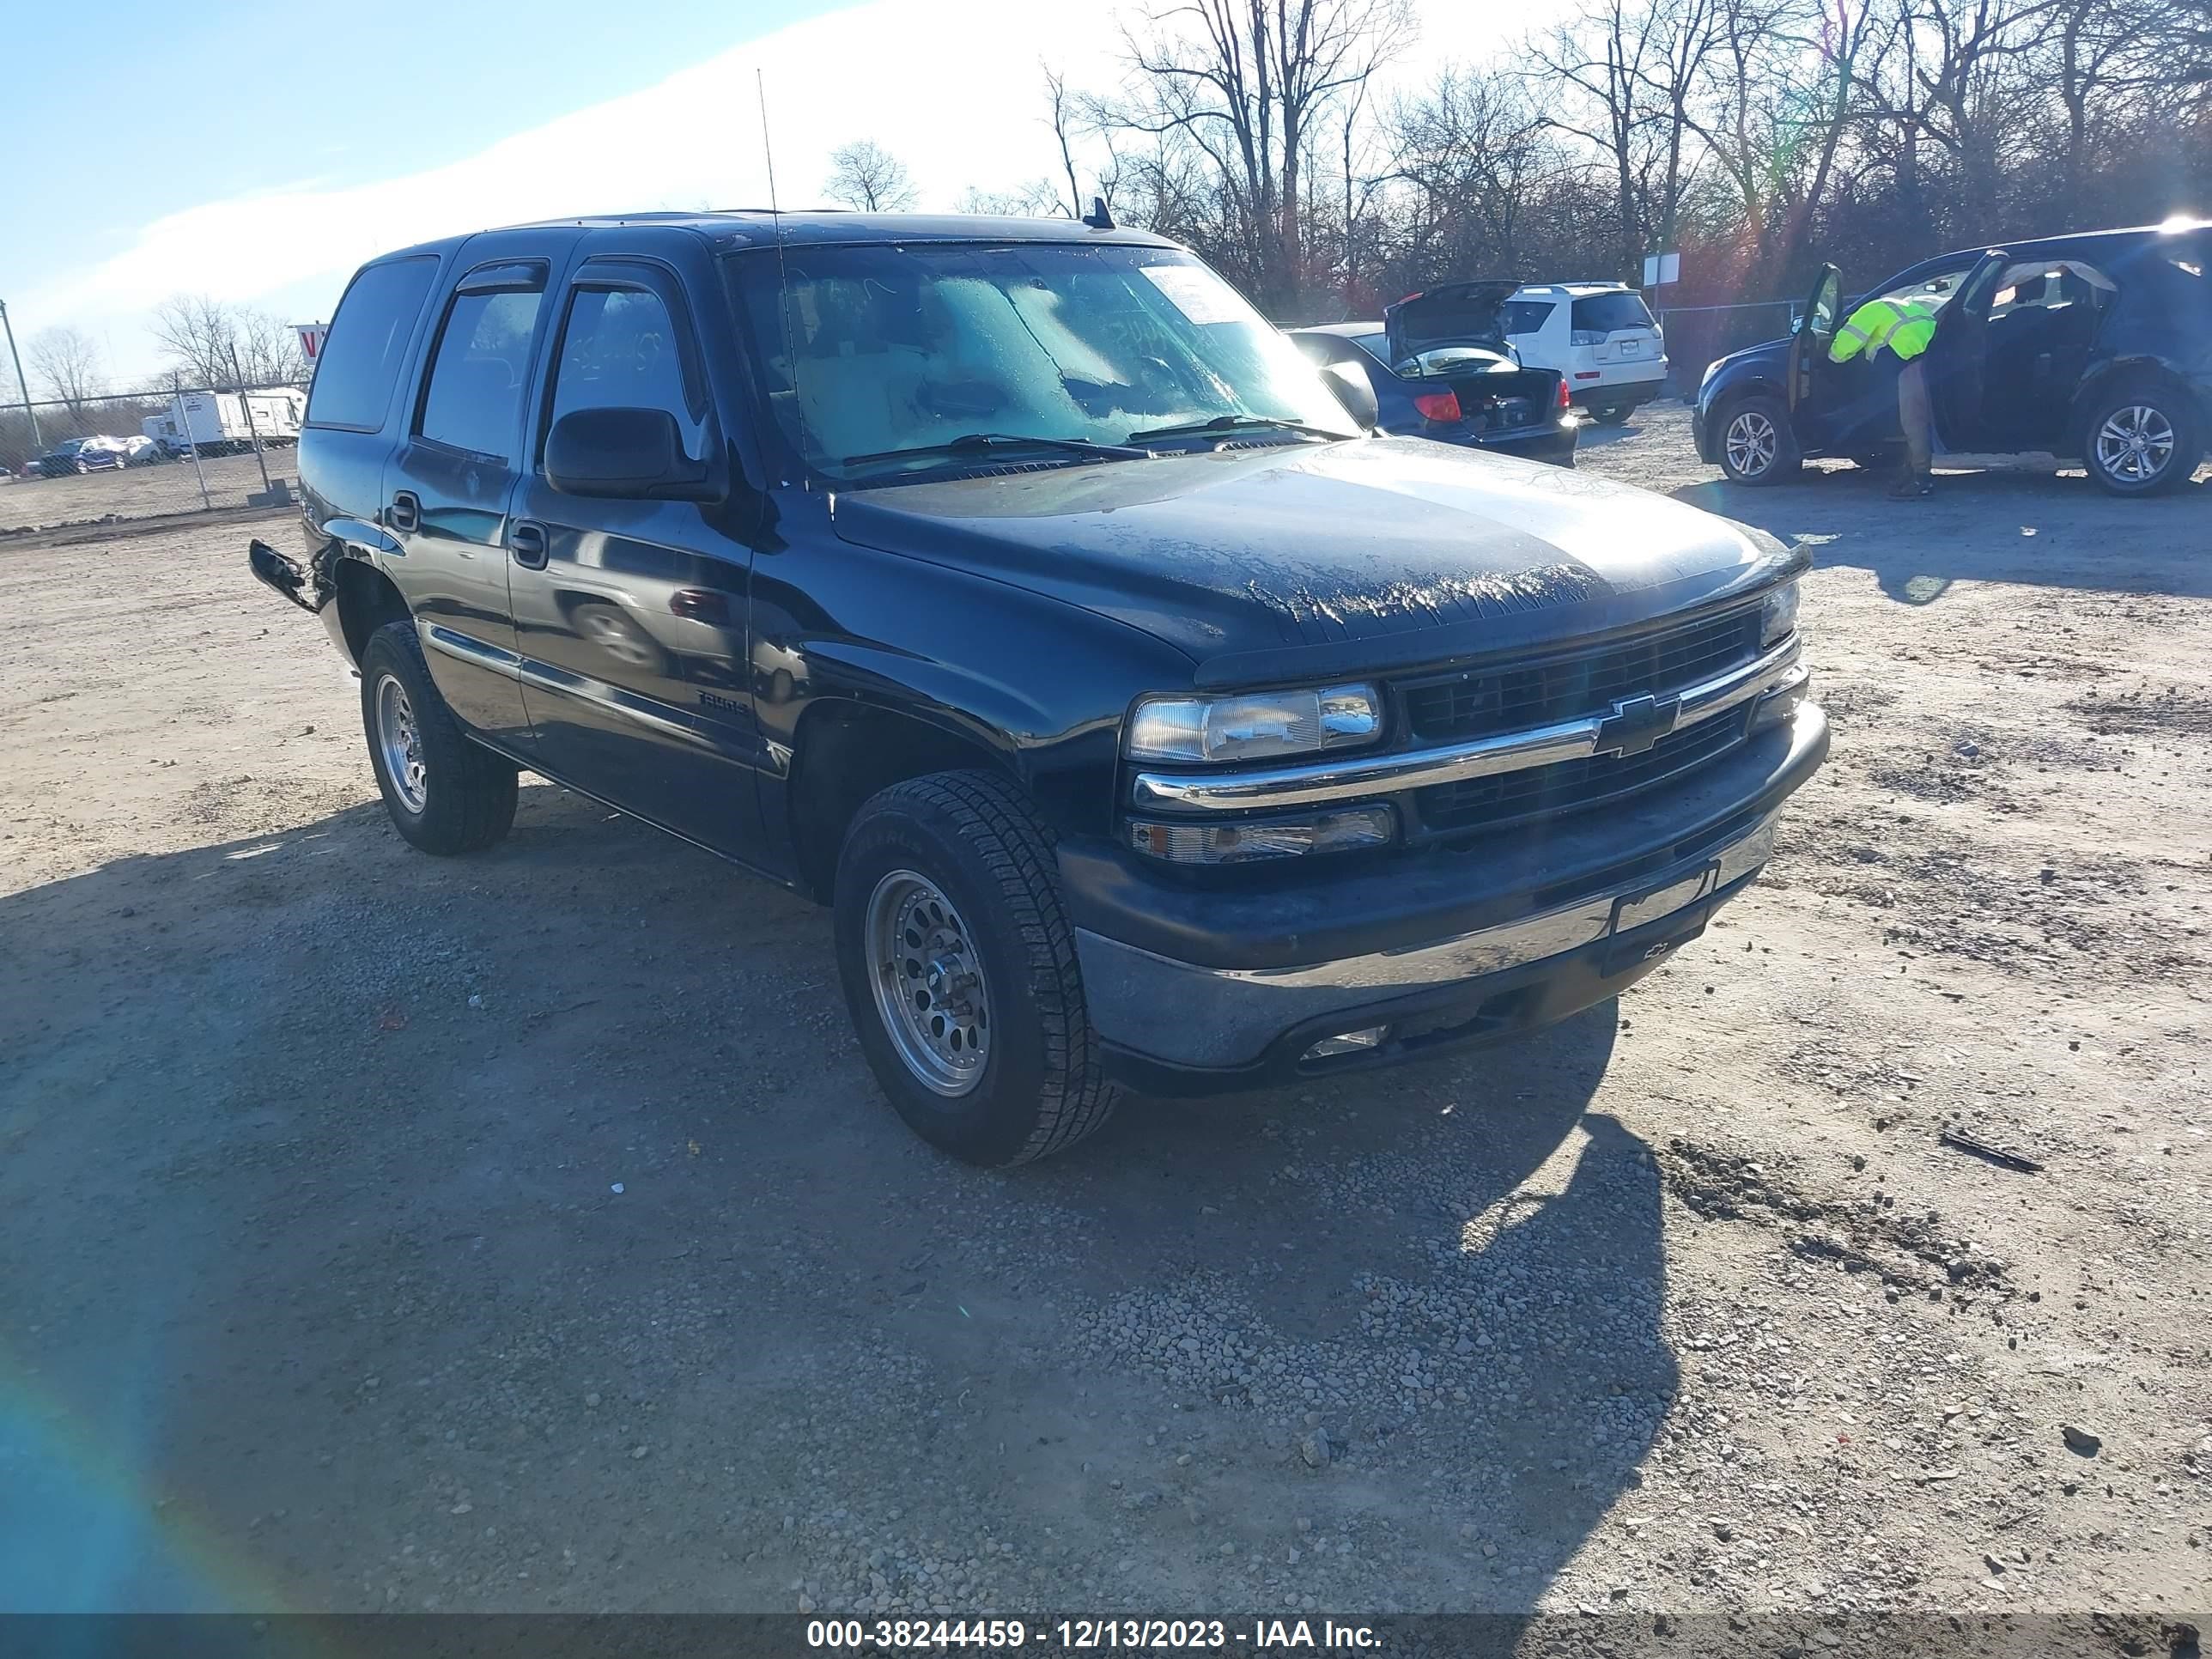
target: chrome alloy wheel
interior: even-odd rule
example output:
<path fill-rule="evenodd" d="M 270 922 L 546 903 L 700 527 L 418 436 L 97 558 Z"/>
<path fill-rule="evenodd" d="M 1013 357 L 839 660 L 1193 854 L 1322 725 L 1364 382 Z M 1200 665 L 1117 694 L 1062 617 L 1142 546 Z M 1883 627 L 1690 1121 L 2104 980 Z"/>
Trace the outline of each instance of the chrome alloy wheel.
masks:
<path fill-rule="evenodd" d="M 980 1084 L 989 1053 L 990 1022 L 988 992 L 979 951 L 965 924 L 940 890 L 924 876 L 901 868 L 884 875 L 869 899 L 864 937 L 876 1006 L 893 1046 L 914 1078 L 934 1092 L 951 1098 L 967 1095 Z"/>
<path fill-rule="evenodd" d="M 1732 470 L 1747 477 L 1758 477 L 1771 467 L 1776 459 L 1779 439 L 1772 420 L 1763 411 L 1755 409 L 1739 411 L 1729 423 L 1724 438 L 1727 456 Z"/>
<path fill-rule="evenodd" d="M 427 807 L 427 772 L 419 730 L 405 688 L 396 677 L 387 674 L 379 683 L 375 700 L 377 740 L 385 769 L 403 805 L 411 813 L 420 816 Z"/>
<path fill-rule="evenodd" d="M 2157 478 L 2171 463 L 2175 451 L 2175 434 L 2171 420 L 2160 409 L 2137 404 L 2114 409 L 2098 429 L 2094 441 L 2098 464 L 2109 477 L 2128 485 L 2144 485 Z"/>

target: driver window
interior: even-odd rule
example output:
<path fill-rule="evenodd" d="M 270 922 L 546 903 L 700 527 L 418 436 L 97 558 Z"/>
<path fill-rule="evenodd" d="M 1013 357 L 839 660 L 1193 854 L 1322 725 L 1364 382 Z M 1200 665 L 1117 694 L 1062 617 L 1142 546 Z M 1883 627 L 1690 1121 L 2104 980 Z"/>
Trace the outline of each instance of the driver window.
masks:
<path fill-rule="evenodd" d="M 611 407 L 664 409 L 675 418 L 690 459 L 702 458 L 702 410 L 687 381 L 676 325 L 665 302 L 656 293 L 633 288 L 577 289 L 573 296 L 556 369 L 548 426 L 575 410 Z"/>

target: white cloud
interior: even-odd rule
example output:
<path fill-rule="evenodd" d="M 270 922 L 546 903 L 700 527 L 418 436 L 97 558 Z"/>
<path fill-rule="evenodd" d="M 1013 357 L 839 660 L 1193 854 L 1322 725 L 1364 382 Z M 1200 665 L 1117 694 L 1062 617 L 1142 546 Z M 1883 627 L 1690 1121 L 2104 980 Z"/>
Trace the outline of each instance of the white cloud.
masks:
<path fill-rule="evenodd" d="M 789 27 L 682 70 L 651 88 L 579 110 L 439 167 L 370 184 L 331 188 L 304 182 L 189 208 L 146 225 L 125 250 L 87 269 L 64 272 L 23 299 L 20 311 L 100 330 L 119 346 L 140 333 L 151 307 L 177 291 L 204 292 L 235 301 L 304 304 L 325 316 L 349 270 L 374 253 L 447 234 L 581 211 L 766 204 L 756 70 L 765 75 L 781 203 L 787 207 L 817 204 L 833 147 L 856 137 L 874 137 L 906 162 L 928 208 L 950 210 L 969 185 L 1007 189 L 1037 175 L 1058 176 L 1058 157 L 1042 117 L 1042 61 L 1094 88 L 1117 71 L 1119 19 L 1141 20 L 1143 9 L 1040 0 L 877 0 Z M 1428 0 L 1418 63 L 1479 55 L 1507 27 L 1486 7 Z M 120 353 L 119 373 L 151 367 L 152 346 Z M 373 118 L 374 99 L 347 118 Z"/>

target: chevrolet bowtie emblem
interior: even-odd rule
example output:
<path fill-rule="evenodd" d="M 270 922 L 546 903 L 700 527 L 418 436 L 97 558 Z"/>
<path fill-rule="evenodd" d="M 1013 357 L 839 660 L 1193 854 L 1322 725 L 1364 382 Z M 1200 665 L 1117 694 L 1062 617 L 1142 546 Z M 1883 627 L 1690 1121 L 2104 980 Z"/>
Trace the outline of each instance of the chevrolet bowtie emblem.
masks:
<path fill-rule="evenodd" d="M 1595 747 L 1595 754 L 1627 757 L 1644 753 L 1675 728 L 1680 709 L 1680 698 L 1673 697 L 1662 701 L 1648 695 L 1614 702 L 1612 714 L 1600 724 Z"/>

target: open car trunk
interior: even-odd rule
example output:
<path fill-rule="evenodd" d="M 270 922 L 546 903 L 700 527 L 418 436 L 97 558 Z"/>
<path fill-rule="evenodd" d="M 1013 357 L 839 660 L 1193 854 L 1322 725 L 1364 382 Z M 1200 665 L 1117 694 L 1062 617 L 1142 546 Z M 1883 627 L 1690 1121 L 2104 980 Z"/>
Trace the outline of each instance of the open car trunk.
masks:
<path fill-rule="evenodd" d="M 1448 346 L 1482 346 L 1501 356 L 1510 356 L 1502 331 L 1503 306 L 1519 284 L 1510 280 L 1493 279 L 1449 283 L 1410 295 L 1383 309 L 1383 320 L 1393 369 L 1431 350 Z"/>
<path fill-rule="evenodd" d="M 1463 423 L 1476 432 L 1500 434 L 1546 425 L 1556 417 L 1559 377 L 1556 371 L 1540 369 L 1515 369 L 1476 373 L 1451 373 L 1422 380 L 1423 388 L 1451 389 L 1459 404 Z"/>

